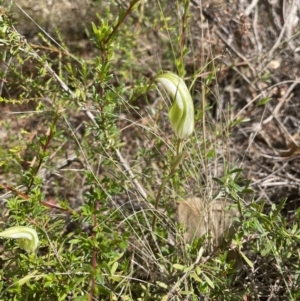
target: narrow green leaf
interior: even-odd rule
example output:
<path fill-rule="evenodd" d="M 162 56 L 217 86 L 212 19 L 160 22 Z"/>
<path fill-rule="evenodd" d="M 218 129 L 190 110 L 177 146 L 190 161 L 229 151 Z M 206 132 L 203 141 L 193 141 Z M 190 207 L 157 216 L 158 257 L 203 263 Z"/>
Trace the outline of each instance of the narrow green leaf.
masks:
<path fill-rule="evenodd" d="M 195 280 L 200 283 L 202 283 L 202 279 L 195 273 L 192 273 L 190 276 Z"/>
<path fill-rule="evenodd" d="M 253 264 L 242 251 L 239 251 L 239 252 L 248 265 L 252 268 L 254 267 Z"/>
<path fill-rule="evenodd" d="M 265 97 L 267 98 L 262 98 L 257 104 L 256 106 L 258 106 L 256 107 L 264 105 L 273 99 L 269 97 Z"/>
<path fill-rule="evenodd" d="M 112 274 L 110 275 L 114 275 L 118 267 L 118 262 L 116 262 L 112 265 L 111 269 L 110 273 Z"/>
<path fill-rule="evenodd" d="M 23 285 L 31 279 L 35 277 L 35 276 L 38 272 L 37 269 L 35 272 L 34 270 L 31 274 L 27 275 L 21 279 L 16 282 L 21 286 Z"/>
<path fill-rule="evenodd" d="M 183 265 L 179 264 L 174 264 L 173 267 L 174 268 L 178 270 L 183 270 L 185 267 Z"/>
<path fill-rule="evenodd" d="M 156 284 L 161 287 L 165 289 L 169 288 L 168 287 L 168 285 L 160 281 L 156 281 Z"/>
<path fill-rule="evenodd" d="M 214 289 L 214 285 L 210 278 L 204 273 L 203 274 L 203 275 L 206 281 L 210 287 Z"/>

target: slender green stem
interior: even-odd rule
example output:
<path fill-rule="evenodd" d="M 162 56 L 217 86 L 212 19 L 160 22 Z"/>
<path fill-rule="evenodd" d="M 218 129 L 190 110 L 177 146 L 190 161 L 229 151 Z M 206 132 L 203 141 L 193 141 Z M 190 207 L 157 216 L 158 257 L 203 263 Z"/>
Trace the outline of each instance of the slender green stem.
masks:
<path fill-rule="evenodd" d="M 157 217 L 156 212 L 158 208 L 158 203 L 164 188 L 166 184 L 169 181 L 170 177 L 170 173 L 163 181 L 158 190 L 158 192 L 155 199 L 155 211 L 153 213 L 152 226 L 152 230 L 154 230 L 156 222 Z"/>
<path fill-rule="evenodd" d="M 178 139 L 177 144 L 176 156 L 178 157 L 182 152 L 183 146 L 183 140 L 182 139 Z"/>
<path fill-rule="evenodd" d="M 161 195 L 167 183 L 172 177 L 175 173 L 179 166 L 185 154 L 186 153 L 182 151 L 183 145 L 183 141 L 180 139 L 178 139 L 177 144 L 176 151 L 176 155 L 175 159 L 172 163 L 172 165 L 171 169 L 169 173 L 162 182 L 158 190 L 155 200 L 155 210 L 153 213 L 152 226 L 152 230 L 154 230 L 157 218 L 156 212 L 158 208 L 158 204 L 161 197 Z"/>
<path fill-rule="evenodd" d="M 116 33 L 119 27 L 128 15 L 129 15 L 133 8 L 135 4 L 139 2 L 139 0 L 133 0 L 129 5 L 128 9 L 123 12 L 123 13 L 120 17 L 118 22 L 113 29 L 109 36 L 105 39 L 104 43 L 107 44 Z"/>

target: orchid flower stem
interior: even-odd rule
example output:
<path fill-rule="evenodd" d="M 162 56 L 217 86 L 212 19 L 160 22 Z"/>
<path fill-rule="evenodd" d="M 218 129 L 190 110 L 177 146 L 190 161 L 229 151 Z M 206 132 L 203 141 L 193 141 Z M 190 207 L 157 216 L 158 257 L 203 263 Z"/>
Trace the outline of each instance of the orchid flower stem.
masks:
<path fill-rule="evenodd" d="M 157 214 L 156 214 L 158 207 L 158 203 L 165 186 L 169 180 L 170 178 L 170 173 L 163 181 L 160 186 L 157 193 L 155 200 L 155 211 L 153 213 L 152 225 L 152 229 L 154 232 L 157 216 Z"/>
<path fill-rule="evenodd" d="M 182 149 L 183 145 L 183 141 L 182 139 L 178 139 L 177 146 L 176 156 L 174 161 L 173 161 L 171 169 L 169 173 L 162 182 L 158 190 L 155 200 L 155 210 L 153 213 L 152 225 L 152 229 L 154 232 L 157 217 L 156 212 L 158 208 L 158 204 L 162 193 L 165 187 L 165 186 L 175 173 L 183 159 L 185 155 L 186 151 L 183 152 Z"/>
<path fill-rule="evenodd" d="M 177 144 L 177 148 L 176 153 L 178 157 L 181 152 L 182 154 L 183 144 L 183 140 L 182 139 L 178 139 Z"/>

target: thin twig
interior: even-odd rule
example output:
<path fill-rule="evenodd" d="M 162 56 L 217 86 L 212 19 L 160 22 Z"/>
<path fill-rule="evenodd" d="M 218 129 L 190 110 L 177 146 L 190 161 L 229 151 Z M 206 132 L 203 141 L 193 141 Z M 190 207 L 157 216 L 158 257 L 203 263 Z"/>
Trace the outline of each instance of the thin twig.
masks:
<path fill-rule="evenodd" d="M 251 4 L 246 8 L 245 12 L 244 12 L 247 17 L 250 13 L 251 13 L 252 9 L 256 6 L 259 0 L 253 0 Z"/>
<path fill-rule="evenodd" d="M 170 300 L 183 281 L 193 272 L 194 272 L 195 268 L 199 263 L 202 257 L 204 250 L 204 249 L 202 246 L 199 251 L 195 262 L 190 266 L 188 271 L 178 280 L 168 293 L 167 296 L 167 300 Z"/>

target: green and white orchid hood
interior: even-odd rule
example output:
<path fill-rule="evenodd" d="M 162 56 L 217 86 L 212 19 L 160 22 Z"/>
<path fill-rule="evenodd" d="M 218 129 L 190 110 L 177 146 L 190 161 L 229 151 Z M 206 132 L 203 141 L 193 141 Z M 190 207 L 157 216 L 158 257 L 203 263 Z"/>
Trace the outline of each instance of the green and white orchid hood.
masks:
<path fill-rule="evenodd" d="M 172 127 L 175 133 L 179 139 L 183 139 L 189 136 L 193 133 L 194 129 L 194 106 L 192 98 L 188 89 L 184 81 L 178 76 L 170 72 L 169 72 L 156 76 L 155 81 L 163 85 L 166 90 L 171 96 L 173 99 L 173 103 L 169 111 L 169 119 Z"/>
<path fill-rule="evenodd" d="M 16 226 L 7 229 L 1 232 L 0 233 L 0 237 L 17 239 L 20 246 L 21 247 L 28 253 L 33 253 L 37 250 L 39 243 L 37 232 L 33 229 L 29 227 L 21 226 Z"/>

